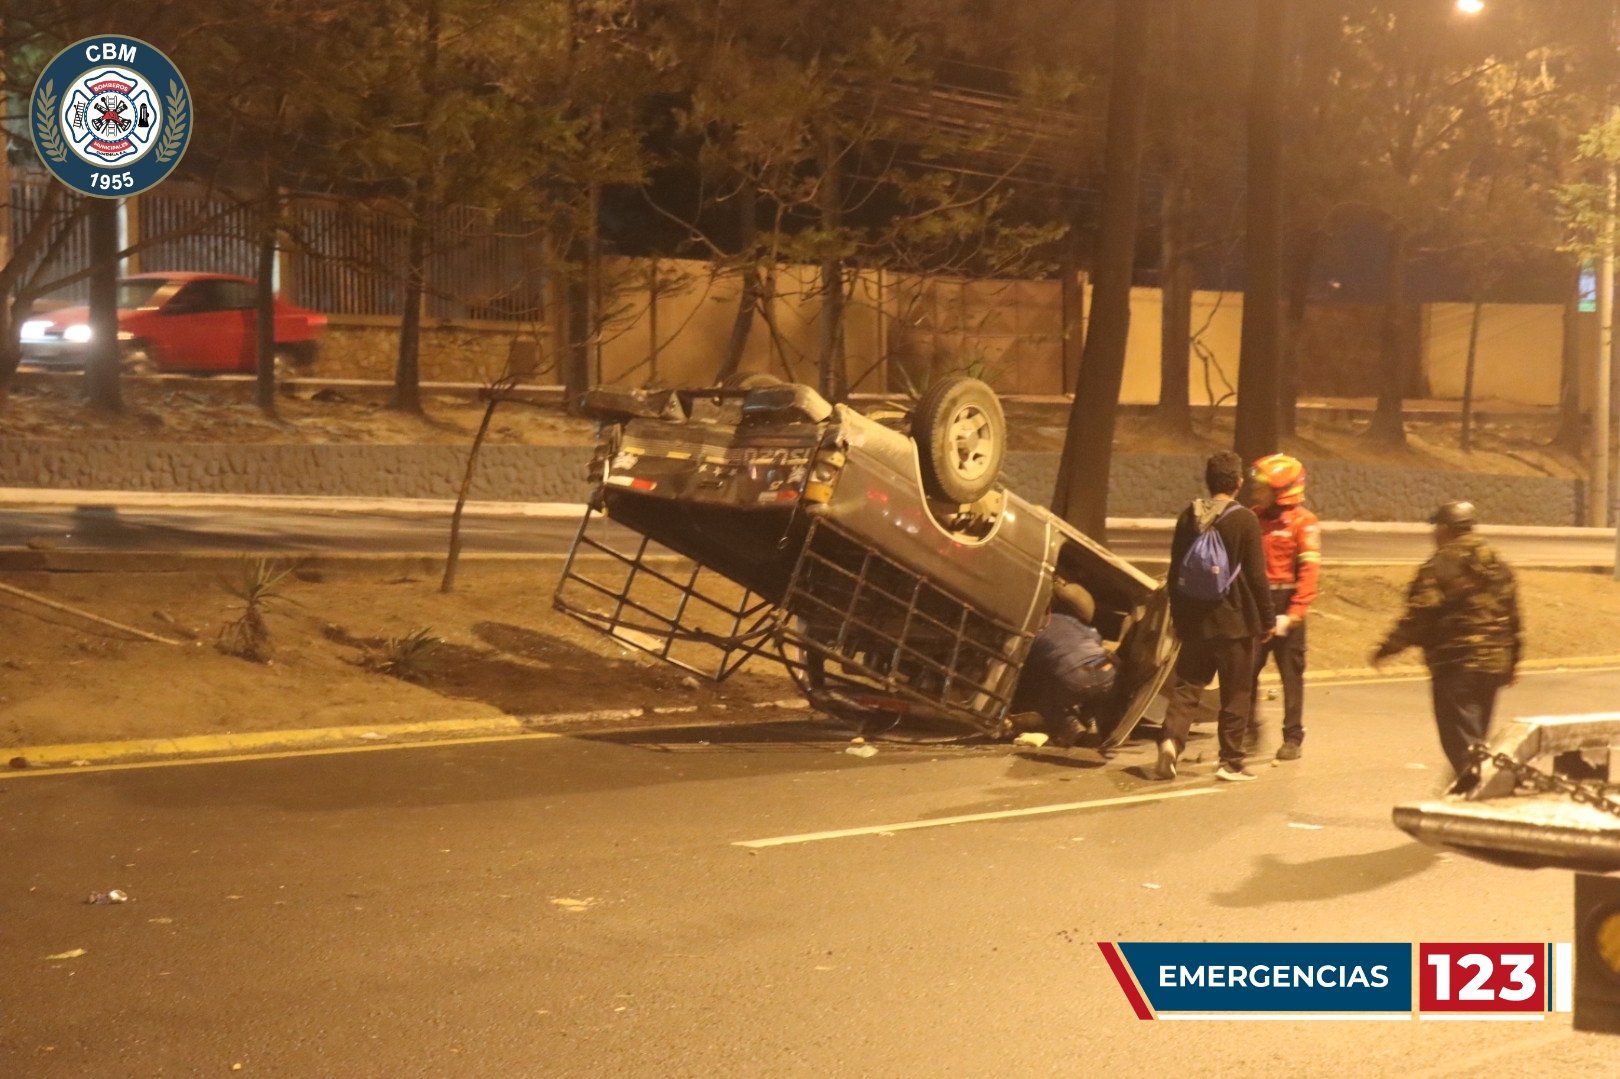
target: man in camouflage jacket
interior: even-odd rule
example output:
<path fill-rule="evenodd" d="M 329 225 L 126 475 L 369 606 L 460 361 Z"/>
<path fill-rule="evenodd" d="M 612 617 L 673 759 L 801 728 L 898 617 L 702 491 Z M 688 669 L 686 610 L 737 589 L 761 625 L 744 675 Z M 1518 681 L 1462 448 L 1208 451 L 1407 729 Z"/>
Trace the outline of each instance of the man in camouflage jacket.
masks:
<path fill-rule="evenodd" d="M 1420 647 L 1430 671 L 1435 718 L 1443 750 L 1459 777 L 1469 770 L 1468 745 L 1486 740 L 1499 689 L 1514 682 L 1523 646 L 1514 574 L 1497 553 L 1473 532 L 1478 514 L 1470 502 L 1451 502 L 1434 514 L 1436 552 L 1419 570 L 1409 587 L 1405 613 L 1371 657 L 1373 666 L 1409 647 Z"/>

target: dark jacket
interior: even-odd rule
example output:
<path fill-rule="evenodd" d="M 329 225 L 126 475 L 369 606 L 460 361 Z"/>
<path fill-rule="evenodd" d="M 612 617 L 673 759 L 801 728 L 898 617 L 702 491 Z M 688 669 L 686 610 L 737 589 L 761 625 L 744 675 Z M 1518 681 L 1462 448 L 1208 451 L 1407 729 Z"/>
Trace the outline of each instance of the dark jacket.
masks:
<path fill-rule="evenodd" d="M 1103 638 L 1096 629 L 1067 613 L 1054 610 L 1045 626 L 1035 636 L 1023 671 L 1027 678 L 1033 670 L 1042 676 L 1099 685 L 1111 685 L 1113 680 L 1112 656 L 1104 646 Z"/>
<path fill-rule="evenodd" d="M 1409 587 L 1405 612 L 1377 651 L 1379 657 L 1391 656 L 1410 646 L 1421 647 L 1430 670 L 1461 670 L 1512 677 L 1522 653 L 1522 637 L 1515 579 L 1510 568 L 1491 547 L 1473 533 L 1467 533 L 1439 548 L 1417 573 Z"/>
<path fill-rule="evenodd" d="M 1227 500 L 1197 499 L 1178 518 L 1172 544 L 1170 570 L 1172 618 L 1178 636 L 1183 640 L 1206 640 L 1258 638 L 1273 629 L 1275 615 L 1268 582 L 1260 527 L 1254 512 L 1238 504 L 1209 526 L 1208 522 L 1232 503 Z M 1229 564 L 1238 571 L 1223 599 L 1204 602 L 1181 595 L 1176 584 L 1183 558 L 1205 527 L 1213 527 L 1224 542 Z"/>

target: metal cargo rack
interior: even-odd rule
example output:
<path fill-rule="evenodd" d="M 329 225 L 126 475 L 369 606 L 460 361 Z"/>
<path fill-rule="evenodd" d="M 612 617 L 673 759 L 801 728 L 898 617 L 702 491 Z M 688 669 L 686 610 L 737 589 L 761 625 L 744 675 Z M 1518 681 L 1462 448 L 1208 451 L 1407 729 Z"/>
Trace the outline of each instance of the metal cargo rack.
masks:
<path fill-rule="evenodd" d="M 593 532 L 592 526 L 606 515 L 589 507 L 579 526 L 554 595 L 554 607 L 625 645 L 706 678 L 721 682 L 778 640 L 779 611 L 773 604 L 698 563 L 636 532 L 624 548 Z M 715 597 L 736 593 L 735 602 Z"/>
<path fill-rule="evenodd" d="M 815 517 L 811 523 L 782 604 L 789 617 L 782 621 L 782 635 L 804 654 L 797 658 L 785 647 L 782 658 L 814 704 L 862 707 L 875 711 L 909 711 L 895 701 L 873 699 L 873 693 L 896 695 L 921 707 L 993 733 L 1001 733 L 1033 633 L 984 616 L 968 604 L 839 528 L 830 518 Z"/>

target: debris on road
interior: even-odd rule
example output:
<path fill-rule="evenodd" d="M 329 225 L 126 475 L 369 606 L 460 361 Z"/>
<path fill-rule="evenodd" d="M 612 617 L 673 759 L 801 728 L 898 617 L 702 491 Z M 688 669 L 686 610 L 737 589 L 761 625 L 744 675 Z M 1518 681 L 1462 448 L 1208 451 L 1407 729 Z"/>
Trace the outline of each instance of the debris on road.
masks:
<path fill-rule="evenodd" d="M 359 739 L 369 741 L 378 741 L 387 739 L 387 735 L 373 731 L 368 731 L 358 735 Z"/>
<path fill-rule="evenodd" d="M 1049 740 L 1049 735 L 1042 732 L 1026 732 L 1017 736 L 1014 740 L 1014 745 L 1023 747 L 1038 748 L 1045 746 Z"/>
<path fill-rule="evenodd" d="M 1144 889 L 1153 890 L 1161 890 L 1161 884 L 1149 882 L 1145 882 L 1141 885 Z"/>
<path fill-rule="evenodd" d="M 73 767 L 88 767 L 91 763 L 88 759 L 84 759 L 75 759 L 69 763 Z"/>
<path fill-rule="evenodd" d="M 870 745 L 862 744 L 849 746 L 845 750 L 846 754 L 862 758 L 869 758 L 877 755 L 878 751 L 876 747 Z"/>
<path fill-rule="evenodd" d="M 77 948 L 44 957 L 48 961 L 56 961 L 67 960 L 81 957 L 87 954 L 86 950 L 82 948 Z"/>
<path fill-rule="evenodd" d="M 1323 830 L 1324 825 L 1293 821 L 1287 822 L 1287 827 L 1302 830 Z"/>
<path fill-rule="evenodd" d="M 693 676 L 687 675 L 680 680 L 681 687 L 690 690 L 697 690 L 701 688 L 700 682 Z"/>
<path fill-rule="evenodd" d="M 128 902 L 130 897 L 127 893 L 119 889 L 113 889 L 103 892 L 93 892 L 86 898 L 85 903 L 89 905 L 107 905 L 122 904 Z"/>
<path fill-rule="evenodd" d="M 1426 764 L 1417 762 L 1410 762 L 1405 765 L 1406 770 L 1427 770 L 1428 766 Z"/>
<path fill-rule="evenodd" d="M 571 912 L 582 912 L 589 909 L 597 900 L 593 897 L 582 898 L 554 897 L 549 900 L 554 905 Z"/>

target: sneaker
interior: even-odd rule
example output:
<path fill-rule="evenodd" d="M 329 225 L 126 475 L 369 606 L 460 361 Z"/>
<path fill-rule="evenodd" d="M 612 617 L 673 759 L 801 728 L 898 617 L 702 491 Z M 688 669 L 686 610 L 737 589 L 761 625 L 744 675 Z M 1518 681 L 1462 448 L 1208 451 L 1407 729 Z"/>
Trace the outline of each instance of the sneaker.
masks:
<path fill-rule="evenodd" d="M 1052 740 L 1054 746 L 1065 749 L 1072 748 L 1085 732 L 1085 728 L 1075 716 L 1066 716 L 1058 725 Z"/>
<path fill-rule="evenodd" d="M 1159 742 L 1158 755 L 1153 774 L 1154 778 L 1162 780 L 1174 780 L 1177 775 L 1177 759 L 1178 755 L 1173 741 L 1168 738 Z"/>
<path fill-rule="evenodd" d="M 1230 782 L 1243 782 L 1252 781 L 1258 778 L 1253 774 L 1241 768 L 1233 768 L 1229 765 L 1222 763 L 1215 773 L 1215 779 Z"/>
<path fill-rule="evenodd" d="M 1276 759 L 1285 761 L 1292 760 L 1298 760 L 1302 755 L 1302 747 L 1298 742 L 1285 742 L 1278 749 L 1275 755 Z"/>

